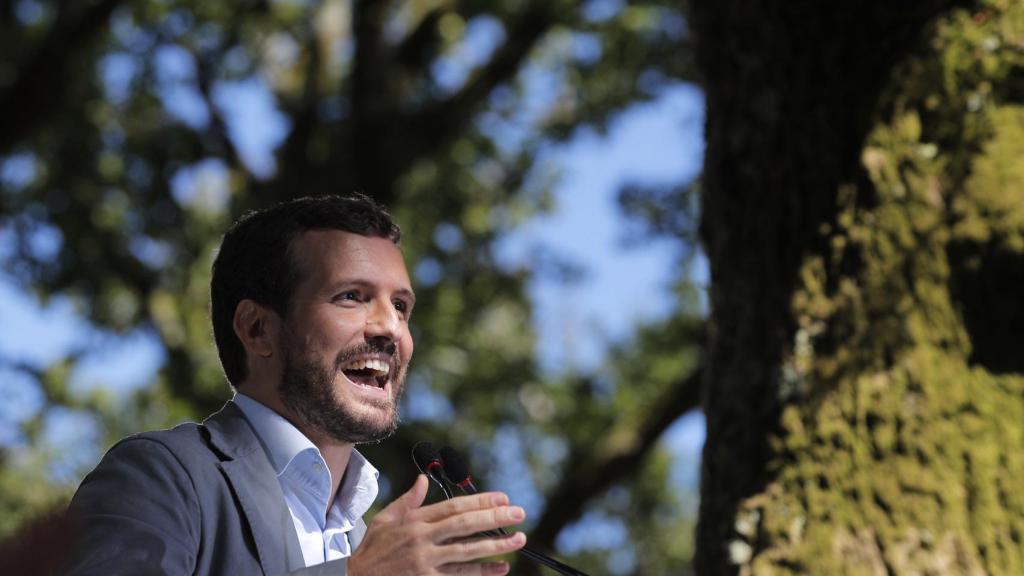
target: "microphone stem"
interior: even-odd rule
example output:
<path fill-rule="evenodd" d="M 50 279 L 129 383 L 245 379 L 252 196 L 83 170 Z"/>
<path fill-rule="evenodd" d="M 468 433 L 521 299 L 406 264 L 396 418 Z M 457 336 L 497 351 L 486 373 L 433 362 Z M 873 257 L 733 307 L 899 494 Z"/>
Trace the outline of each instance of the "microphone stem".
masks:
<path fill-rule="evenodd" d="M 528 558 L 544 565 L 561 574 L 569 576 L 588 576 L 588 575 L 576 569 L 562 563 L 554 559 L 536 551 L 528 547 L 524 547 L 517 552 Z"/>
<path fill-rule="evenodd" d="M 587 574 L 560 562 L 528 546 L 524 547 L 516 551 L 521 555 L 536 562 L 544 565 L 560 574 L 568 576 L 588 576 Z M 502 527 L 495 530 L 490 530 L 482 532 L 482 534 L 491 537 L 509 534 Z"/>
<path fill-rule="evenodd" d="M 433 476 L 430 476 L 440 487 L 444 494 L 447 500 L 453 499 L 454 495 L 450 489 L 445 482 L 441 479 L 434 478 Z"/>

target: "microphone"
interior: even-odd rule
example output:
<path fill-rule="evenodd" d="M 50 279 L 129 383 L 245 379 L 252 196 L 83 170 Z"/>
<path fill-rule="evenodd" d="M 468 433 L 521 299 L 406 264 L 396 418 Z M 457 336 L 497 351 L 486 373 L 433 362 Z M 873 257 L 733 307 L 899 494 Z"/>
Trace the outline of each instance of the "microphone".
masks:
<path fill-rule="evenodd" d="M 431 442 L 426 441 L 422 441 L 413 446 L 412 455 L 415 463 L 420 472 L 426 475 L 439 486 L 447 499 L 451 499 L 453 496 L 447 484 L 442 462 Z"/>
<path fill-rule="evenodd" d="M 449 446 L 445 446 L 440 449 L 440 461 L 446 477 L 468 495 L 480 492 L 473 483 L 471 474 L 465 461 L 457 451 Z M 548 567 L 558 573 L 569 576 L 587 576 L 586 574 L 533 549 L 528 545 L 516 551 L 524 556 L 533 561 Z M 500 527 L 496 530 L 490 530 L 483 533 L 489 536 L 506 535 L 507 531 Z"/>
<path fill-rule="evenodd" d="M 477 494 L 479 491 L 473 483 L 471 474 L 465 461 L 456 450 L 449 446 L 443 446 L 440 451 L 440 458 L 445 474 L 449 480 L 461 489 L 465 494 Z"/>

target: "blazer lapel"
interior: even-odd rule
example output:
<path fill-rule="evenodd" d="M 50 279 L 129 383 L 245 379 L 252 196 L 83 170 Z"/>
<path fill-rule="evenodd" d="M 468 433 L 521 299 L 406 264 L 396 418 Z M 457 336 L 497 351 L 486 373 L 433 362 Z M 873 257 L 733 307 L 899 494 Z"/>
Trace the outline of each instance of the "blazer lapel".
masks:
<path fill-rule="evenodd" d="M 275 575 L 303 567 L 304 561 L 291 516 L 287 508 L 276 474 L 263 449 L 240 409 L 230 401 L 221 410 L 211 416 L 203 424 L 209 430 L 211 443 L 226 456 L 219 466 L 235 494 L 239 505 L 253 535 L 260 564 L 265 574 Z"/>

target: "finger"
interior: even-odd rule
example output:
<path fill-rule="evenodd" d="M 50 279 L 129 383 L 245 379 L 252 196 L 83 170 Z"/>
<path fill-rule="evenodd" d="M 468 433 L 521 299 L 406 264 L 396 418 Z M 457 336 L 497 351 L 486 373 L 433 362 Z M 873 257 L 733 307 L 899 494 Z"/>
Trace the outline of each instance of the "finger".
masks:
<path fill-rule="evenodd" d="M 453 516 L 467 512 L 505 506 L 509 503 L 507 495 L 497 492 L 489 492 L 468 496 L 460 496 L 445 501 L 420 508 L 417 512 L 418 519 L 428 522 L 435 522 Z"/>
<path fill-rule="evenodd" d="M 391 504 L 407 510 L 418 508 L 423 504 L 428 491 L 429 483 L 427 477 L 423 474 L 419 474 L 411 487 Z"/>
<path fill-rule="evenodd" d="M 510 553 L 523 547 L 526 542 L 526 535 L 520 531 L 512 534 L 506 535 L 458 540 L 442 545 L 438 547 L 438 561 L 442 564 L 469 562 L 473 560 Z"/>
<path fill-rule="evenodd" d="M 521 523 L 525 518 L 525 511 L 520 506 L 504 506 L 502 507 L 471 511 L 449 517 L 435 523 L 432 530 L 435 541 L 439 542 L 453 538 L 473 535 L 485 531 Z"/>
<path fill-rule="evenodd" d="M 389 504 L 378 513 L 377 517 L 382 519 L 401 518 L 407 511 L 418 509 L 424 501 L 428 490 L 428 481 L 425 475 L 419 474 L 411 488 Z"/>

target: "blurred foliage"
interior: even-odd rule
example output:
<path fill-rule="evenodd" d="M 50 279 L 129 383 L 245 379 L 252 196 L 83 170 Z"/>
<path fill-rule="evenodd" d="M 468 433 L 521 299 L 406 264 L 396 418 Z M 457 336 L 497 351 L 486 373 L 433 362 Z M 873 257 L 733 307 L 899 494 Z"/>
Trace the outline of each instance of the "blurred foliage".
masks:
<path fill-rule="evenodd" d="M 73 385 L 71 374 L 96 345 L 80 341 L 66 356 L 45 367 L 0 357 L 0 368 L 19 374 L 39 390 L 41 408 L 16 418 L 20 438 L 0 449 L 0 537 L 15 533 L 23 521 L 63 498 L 109 443 L 130 432 L 205 416 L 230 396 L 213 347 L 207 314 L 209 266 L 223 229 L 243 211 L 293 197 L 362 190 L 391 206 L 404 231 L 403 245 L 419 296 L 413 328 L 418 345 L 398 436 L 366 451 L 383 472 L 392 495 L 412 481 L 408 447 L 423 437 L 467 448 L 484 483 L 500 463 L 494 444 L 515 438 L 533 472 L 529 485 L 551 498 L 536 521 L 539 546 L 553 546 L 558 533 L 590 511 L 609 515 L 627 532 L 617 559 L 587 548 L 570 558 L 596 573 L 668 573 L 692 552 L 685 534 L 693 511 L 668 483 L 668 455 L 657 443 L 662 431 L 697 403 L 694 387 L 701 305 L 683 297 L 674 318 L 649 328 L 592 374 L 538 370 L 527 283 L 559 263 L 557 255 L 539 253 L 523 265 L 504 265 L 497 252 L 504 234 L 551 204 L 558 173 L 544 154 L 585 126 L 602 132 L 615 114 L 691 76 L 688 27 L 677 3 L 659 0 L 624 3 L 604 1 L 307 1 L 85 0 L 80 2 L 0 1 L 0 102 L 10 114 L 0 131 L 0 237 L 11 250 L 2 254 L 5 276 L 43 302 L 68 301 L 96 335 L 139 335 L 159 342 L 165 358 L 151 383 L 131 391 Z M 58 474 L 44 433 L 56 416 L 69 413 L 88 416 L 73 460 Z M 681 295 L 688 285 L 681 265 Z"/>

